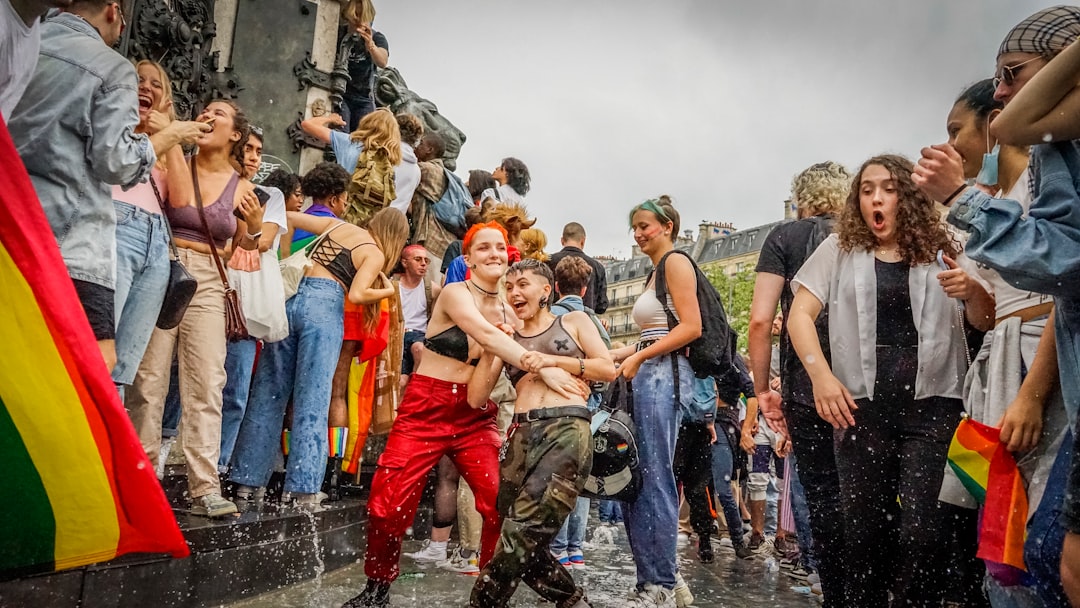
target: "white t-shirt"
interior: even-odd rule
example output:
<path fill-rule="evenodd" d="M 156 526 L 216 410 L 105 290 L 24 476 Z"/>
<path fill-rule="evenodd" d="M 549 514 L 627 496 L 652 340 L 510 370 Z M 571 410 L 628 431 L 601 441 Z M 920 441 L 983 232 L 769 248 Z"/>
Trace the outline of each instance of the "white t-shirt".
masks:
<path fill-rule="evenodd" d="M 482 201 L 489 198 L 493 199 L 498 203 L 505 203 L 510 204 L 515 203 L 525 205 L 524 197 L 520 195 L 509 184 L 503 184 L 494 189 L 489 188 L 484 190 L 481 194 L 480 200 Z"/>
<path fill-rule="evenodd" d="M 403 213 L 408 213 L 415 190 L 420 182 L 421 174 L 413 148 L 405 143 L 401 144 L 402 162 L 394 168 L 395 189 L 397 197 L 389 205 Z"/>
<path fill-rule="evenodd" d="M 37 63 L 40 45 L 40 20 L 36 20 L 29 28 L 11 4 L 10 0 L 2 0 L 0 11 L 0 112 L 6 121 L 11 115 L 32 77 Z"/>
<path fill-rule="evenodd" d="M 280 240 L 288 229 L 284 195 L 277 188 L 258 185 L 256 187 L 270 194 L 270 198 L 265 207 L 263 221 L 275 224 L 279 227 L 272 246 L 272 250 L 276 251 L 278 249 Z"/>
<path fill-rule="evenodd" d="M 427 325 L 427 301 L 424 284 L 422 280 L 415 288 L 409 288 L 399 282 L 405 331 L 426 331 Z"/>
<path fill-rule="evenodd" d="M 1018 311 L 1052 301 L 1052 296 L 1019 289 L 1007 283 L 997 271 L 980 264 L 978 268 L 979 278 L 988 283 L 995 300 L 995 318 L 1001 318 Z M 1025 169 L 1011 190 L 999 198 L 1014 200 L 1020 203 L 1026 217 L 1031 203 L 1029 186 L 1030 176 L 1029 170 Z"/>

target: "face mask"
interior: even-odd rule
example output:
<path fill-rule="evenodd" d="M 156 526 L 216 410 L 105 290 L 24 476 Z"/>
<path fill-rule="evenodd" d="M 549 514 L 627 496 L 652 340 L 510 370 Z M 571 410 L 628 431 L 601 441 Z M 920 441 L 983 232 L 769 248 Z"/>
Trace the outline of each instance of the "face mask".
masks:
<path fill-rule="evenodd" d="M 998 184 L 998 176 L 999 154 L 1000 145 L 995 145 L 992 150 L 984 155 L 981 169 L 975 180 L 978 184 L 993 186 Z"/>

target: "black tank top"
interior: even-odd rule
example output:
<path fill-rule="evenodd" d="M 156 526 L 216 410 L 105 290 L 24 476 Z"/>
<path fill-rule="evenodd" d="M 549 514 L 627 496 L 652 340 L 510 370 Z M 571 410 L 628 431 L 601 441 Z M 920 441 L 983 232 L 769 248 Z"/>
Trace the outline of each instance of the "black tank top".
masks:
<path fill-rule="evenodd" d="M 587 357 L 584 352 L 563 327 L 563 316 L 557 316 L 549 327 L 535 336 L 524 336 L 515 331 L 514 340 L 527 351 L 534 351 L 550 355 L 571 357 L 583 359 Z M 516 385 L 518 381 L 528 373 L 511 365 L 507 364 L 507 373 L 512 383 Z"/>

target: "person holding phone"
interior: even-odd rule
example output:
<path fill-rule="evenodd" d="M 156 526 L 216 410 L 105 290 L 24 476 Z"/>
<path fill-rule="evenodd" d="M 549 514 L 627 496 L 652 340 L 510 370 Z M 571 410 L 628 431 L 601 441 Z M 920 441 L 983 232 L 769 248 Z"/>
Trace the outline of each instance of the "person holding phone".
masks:
<path fill-rule="evenodd" d="M 372 26 L 376 11 L 371 0 L 349 0 L 341 3 L 342 9 L 343 24 L 340 29 L 339 42 L 348 35 L 357 37 L 349 54 L 348 67 L 350 78 L 343 96 L 342 115 L 349 132 L 355 131 L 361 119 L 376 108 L 373 93 L 377 68 L 386 68 L 389 60 L 389 48 L 387 39 L 381 32 L 374 30 Z"/>
<path fill-rule="evenodd" d="M 810 378 L 818 415 L 841 432 L 837 461 L 847 546 L 847 599 L 852 606 L 940 605 L 948 588 L 949 554 L 944 550 L 956 524 L 938 499 L 949 443 L 962 411 L 962 387 L 967 366 L 965 333 L 956 303 L 940 286 L 935 258 L 939 249 L 952 261 L 960 256 L 959 242 L 940 220 L 932 200 L 914 187 L 911 162 L 901 156 L 881 155 L 866 161 L 857 173 L 833 234 L 827 238 L 802 266 L 791 283 L 795 296 L 787 321 L 791 341 Z M 827 302 L 829 307 L 829 339 L 832 367 L 823 355 L 815 321 Z M 979 304 L 969 302 L 969 310 L 984 305 L 988 294 L 977 284 Z"/>
<path fill-rule="evenodd" d="M 223 390 L 227 378 L 225 370 L 226 349 L 225 290 L 211 252 L 213 246 L 223 258 L 228 256 L 228 247 L 258 250 L 263 232 L 264 208 L 260 205 L 252 184 L 241 178 L 233 163 L 243 164 L 243 150 L 251 129 L 245 113 L 231 100 L 213 100 L 196 119 L 213 127 L 197 139 L 198 154 L 190 160 L 197 175 L 203 208 L 200 212 L 195 201 L 183 207 L 165 207 L 182 264 L 198 280 L 198 288 L 179 326 L 168 331 L 155 327 L 126 404 L 143 446 L 155 467 L 159 458 L 164 404 L 169 387 L 172 361 L 175 352 L 180 376 L 181 427 L 193 514 L 215 518 L 237 512 L 236 505 L 222 496 L 218 468 L 221 437 Z M 239 209 L 244 220 L 235 219 L 234 210 Z M 200 215 L 204 215 L 210 234 L 205 230 Z"/>

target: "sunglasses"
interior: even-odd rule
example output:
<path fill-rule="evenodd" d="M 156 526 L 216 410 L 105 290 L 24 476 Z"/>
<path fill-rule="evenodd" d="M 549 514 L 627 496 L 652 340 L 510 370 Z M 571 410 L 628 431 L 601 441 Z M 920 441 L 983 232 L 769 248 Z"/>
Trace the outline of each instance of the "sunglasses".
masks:
<path fill-rule="evenodd" d="M 993 84 L 996 89 L 1003 82 L 1009 86 L 1013 85 L 1016 78 L 1021 68 L 1030 63 L 1042 58 L 1042 56 L 1038 56 L 1011 66 L 1002 66 L 999 74 L 993 78 Z"/>

